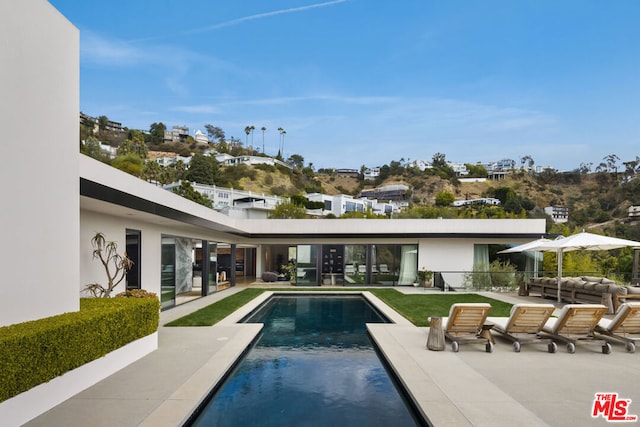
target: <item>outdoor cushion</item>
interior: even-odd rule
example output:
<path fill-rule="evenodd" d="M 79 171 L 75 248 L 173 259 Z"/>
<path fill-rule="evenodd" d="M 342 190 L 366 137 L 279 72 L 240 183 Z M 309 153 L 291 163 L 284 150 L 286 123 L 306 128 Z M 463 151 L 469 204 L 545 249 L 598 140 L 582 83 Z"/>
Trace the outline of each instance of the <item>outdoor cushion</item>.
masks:
<path fill-rule="evenodd" d="M 600 283 L 605 284 L 615 284 L 617 283 L 613 280 L 606 278 L 602 278 Z"/>
<path fill-rule="evenodd" d="M 624 288 L 627 294 L 640 294 L 640 287 L 636 287 L 631 286 Z"/>
<path fill-rule="evenodd" d="M 604 293 L 609 291 L 609 285 L 607 284 L 596 284 L 594 288 L 595 291 Z"/>
<path fill-rule="evenodd" d="M 586 276 L 582 276 L 582 279 L 589 282 L 600 283 L 602 279 L 602 277 Z"/>
<path fill-rule="evenodd" d="M 583 287 L 584 290 L 594 290 L 596 284 L 592 282 L 587 282 L 589 283 L 585 283 Z"/>
<path fill-rule="evenodd" d="M 581 280 L 574 280 L 573 283 L 573 288 L 576 289 L 584 289 L 586 282 L 585 282 Z"/>

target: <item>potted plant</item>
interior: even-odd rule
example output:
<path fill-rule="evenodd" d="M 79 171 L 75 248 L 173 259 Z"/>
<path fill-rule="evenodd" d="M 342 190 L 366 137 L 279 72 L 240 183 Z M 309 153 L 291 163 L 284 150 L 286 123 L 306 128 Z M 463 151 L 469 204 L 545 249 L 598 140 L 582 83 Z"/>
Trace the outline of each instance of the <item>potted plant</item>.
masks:
<path fill-rule="evenodd" d="M 427 287 L 431 287 L 432 286 L 432 282 L 433 272 L 430 270 L 426 269 L 422 269 L 418 271 L 418 281 L 421 286 Z"/>
<path fill-rule="evenodd" d="M 281 265 L 281 271 L 287 275 L 288 276 L 291 283 L 295 283 L 296 282 L 297 272 L 297 267 L 294 261 L 292 260 L 291 260 L 286 264 Z"/>

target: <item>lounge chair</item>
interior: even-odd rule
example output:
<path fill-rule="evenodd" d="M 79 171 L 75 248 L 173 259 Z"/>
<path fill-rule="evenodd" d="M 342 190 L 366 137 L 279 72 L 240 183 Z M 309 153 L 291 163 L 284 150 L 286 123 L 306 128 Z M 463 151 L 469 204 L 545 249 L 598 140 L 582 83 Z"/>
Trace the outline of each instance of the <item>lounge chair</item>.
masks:
<path fill-rule="evenodd" d="M 358 265 L 357 268 L 358 274 L 366 274 L 366 265 Z"/>
<path fill-rule="evenodd" d="M 612 319 L 601 319 L 595 329 L 596 333 L 601 334 L 626 343 L 626 350 L 631 353 L 635 353 L 635 341 L 640 340 L 640 303 L 625 303 L 620 305 L 617 315 Z"/>
<path fill-rule="evenodd" d="M 513 348 L 515 352 L 520 352 L 521 345 L 525 343 L 544 340 L 551 340 L 548 344 L 548 353 L 555 353 L 557 350 L 557 345 L 549 337 L 545 337 L 540 334 L 543 327 L 552 314 L 555 308 L 552 304 L 526 304 L 522 303 L 513 305 L 509 317 L 488 317 L 486 322 L 494 324 L 491 331 L 496 331 L 513 343 Z"/>
<path fill-rule="evenodd" d="M 355 275 L 356 272 L 353 264 L 346 264 L 344 268 L 344 274 L 347 275 Z"/>
<path fill-rule="evenodd" d="M 595 335 L 595 328 L 598 323 L 607 310 L 606 306 L 599 304 L 567 304 L 561 310 L 557 318 L 550 318 L 543 328 L 543 333 L 547 336 L 551 337 L 554 341 L 558 340 L 567 343 L 567 352 L 574 353 L 576 348 L 575 344 L 580 341 L 602 345 L 602 352 L 608 355 L 611 351 L 611 345 L 605 340 L 597 339 Z"/>
<path fill-rule="evenodd" d="M 484 334 L 484 327 L 487 316 L 491 308 L 490 304 L 484 303 L 456 303 L 451 306 L 449 316 L 442 318 L 442 326 L 445 337 L 452 341 L 452 350 L 458 353 L 460 344 L 471 343 L 476 343 L 485 344 L 485 348 L 486 352 L 493 352 L 494 347 L 490 333 L 488 335 Z"/>
<path fill-rule="evenodd" d="M 390 272 L 388 265 L 383 263 L 384 264 L 380 264 L 380 273 L 383 274 L 389 274 Z"/>

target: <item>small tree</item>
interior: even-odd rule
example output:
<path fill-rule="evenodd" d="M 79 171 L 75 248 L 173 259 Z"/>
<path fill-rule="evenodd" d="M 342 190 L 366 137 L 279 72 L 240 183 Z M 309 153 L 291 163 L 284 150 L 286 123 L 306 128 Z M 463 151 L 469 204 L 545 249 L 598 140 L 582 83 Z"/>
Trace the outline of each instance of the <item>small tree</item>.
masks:
<path fill-rule="evenodd" d="M 454 194 L 452 192 L 445 190 L 443 190 L 437 194 L 435 198 L 435 202 L 436 206 L 448 206 L 454 202 L 455 198 Z"/>
<path fill-rule="evenodd" d="M 96 283 L 90 284 L 85 287 L 85 291 L 91 294 L 95 297 L 101 297 L 108 298 L 115 287 L 119 285 L 126 276 L 127 272 L 131 269 L 133 262 L 125 253 L 121 255 L 117 253 L 117 243 L 110 241 L 106 241 L 103 233 L 99 232 L 91 239 L 91 243 L 94 249 L 93 254 L 94 259 L 99 259 L 105 270 L 107 277 L 107 286 Z"/>

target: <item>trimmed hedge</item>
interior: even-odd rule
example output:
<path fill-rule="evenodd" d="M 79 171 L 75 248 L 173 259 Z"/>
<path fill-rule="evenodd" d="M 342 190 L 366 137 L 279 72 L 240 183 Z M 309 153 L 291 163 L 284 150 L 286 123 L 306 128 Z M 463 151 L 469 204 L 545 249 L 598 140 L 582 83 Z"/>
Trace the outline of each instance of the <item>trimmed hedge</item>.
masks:
<path fill-rule="evenodd" d="M 81 298 L 79 311 L 0 328 L 0 402 L 50 380 L 82 365 L 97 359 L 131 342 L 156 332 L 159 322 L 159 304 L 157 298 Z"/>

